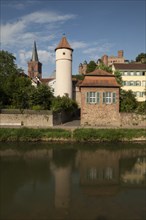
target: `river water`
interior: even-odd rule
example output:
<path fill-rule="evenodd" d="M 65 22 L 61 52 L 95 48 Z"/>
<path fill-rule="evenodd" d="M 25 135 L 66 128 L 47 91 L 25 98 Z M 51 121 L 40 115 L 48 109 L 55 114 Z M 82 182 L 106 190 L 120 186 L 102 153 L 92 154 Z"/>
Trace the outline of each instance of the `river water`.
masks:
<path fill-rule="evenodd" d="M 80 220 L 146 220 L 146 147 L 142 144 L 119 144 L 115 143 L 107 144 L 55 144 L 25 143 L 21 144 L 11 143 L 4 144 L 0 143 L 0 220 Z"/>

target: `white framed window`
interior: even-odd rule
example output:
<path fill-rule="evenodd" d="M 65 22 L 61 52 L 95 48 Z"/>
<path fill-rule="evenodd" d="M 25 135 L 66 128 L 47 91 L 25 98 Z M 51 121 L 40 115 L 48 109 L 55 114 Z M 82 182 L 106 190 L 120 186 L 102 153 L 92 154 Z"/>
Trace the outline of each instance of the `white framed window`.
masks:
<path fill-rule="evenodd" d="M 103 92 L 103 103 L 109 104 L 114 103 L 116 103 L 116 93 L 108 92 Z"/>
<path fill-rule="evenodd" d="M 86 102 L 89 103 L 93 104 L 101 102 L 100 101 L 100 93 L 98 92 L 87 92 L 86 95 Z"/>
<path fill-rule="evenodd" d="M 136 81 L 135 84 L 137 86 L 141 86 L 141 81 Z"/>
<path fill-rule="evenodd" d="M 135 82 L 133 81 L 129 81 L 129 86 L 134 86 L 135 84 Z"/>

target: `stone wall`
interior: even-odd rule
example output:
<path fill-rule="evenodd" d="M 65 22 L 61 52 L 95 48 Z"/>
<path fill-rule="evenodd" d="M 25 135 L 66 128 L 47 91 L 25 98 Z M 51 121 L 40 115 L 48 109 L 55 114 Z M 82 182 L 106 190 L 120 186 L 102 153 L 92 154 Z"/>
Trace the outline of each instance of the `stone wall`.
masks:
<path fill-rule="evenodd" d="M 52 127 L 53 125 L 53 119 L 52 112 L 50 111 L 40 111 L 26 110 L 21 113 L 20 110 L 1 110 L 0 117 L 0 127 L 7 126 L 11 127 L 10 126 L 14 127 L 18 126 L 33 127 Z"/>
<path fill-rule="evenodd" d="M 120 113 L 120 126 L 123 127 L 142 127 L 146 128 L 146 115 L 141 115 L 133 113 Z"/>

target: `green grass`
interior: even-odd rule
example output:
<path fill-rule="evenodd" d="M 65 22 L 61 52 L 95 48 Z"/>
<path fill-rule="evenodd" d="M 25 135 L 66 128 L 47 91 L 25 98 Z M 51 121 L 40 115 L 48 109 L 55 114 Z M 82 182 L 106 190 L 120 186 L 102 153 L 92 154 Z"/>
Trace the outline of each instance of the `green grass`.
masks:
<path fill-rule="evenodd" d="M 119 141 L 132 140 L 135 138 L 139 138 L 141 139 L 142 137 L 146 138 L 146 129 L 99 129 L 85 128 L 77 129 L 73 131 L 62 129 L 55 129 L 51 128 L 47 129 L 19 128 L 0 128 L 0 141 L 52 141 L 65 141 L 63 140 L 82 142 L 106 141 Z"/>
<path fill-rule="evenodd" d="M 126 139 L 126 140 L 130 140 L 134 138 L 138 138 L 145 137 L 146 139 L 146 129 L 96 129 L 88 128 L 85 128 L 81 129 L 76 129 L 73 136 L 76 141 L 98 141 L 96 140 L 103 141 L 122 141 Z"/>
<path fill-rule="evenodd" d="M 40 141 L 44 139 L 59 139 L 67 139 L 71 138 L 71 132 L 67 130 L 61 129 L 41 129 L 23 128 L 18 129 L 12 128 L 0 128 L 0 141 Z"/>

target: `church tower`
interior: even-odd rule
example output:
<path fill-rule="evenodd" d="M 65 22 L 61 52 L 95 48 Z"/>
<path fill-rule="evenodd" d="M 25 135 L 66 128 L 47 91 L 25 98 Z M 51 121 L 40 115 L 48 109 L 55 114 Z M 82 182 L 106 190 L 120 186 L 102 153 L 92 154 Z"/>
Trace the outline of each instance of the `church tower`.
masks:
<path fill-rule="evenodd" d="M 65 36 L 63 36 L 59 44 L 56 48 L 55 50 L 56 52 L 56 79 L 55 92 L 55 96 L 63 96 L 67 94 L 68 94 L 69 98 L 72 98 L 72 54 L 73 50 L 69 44 Z"/>
<path fill-rule="evenodd" d="M 28 76 L 31 78 L 39 77 L 37 78 L 41 79 L 42 77 L 42 63 L 39 62 L 37 50 L 36 43 L 34 40 L 34 43 L 32 53 L 32 58 L 28 63 Z"/>

